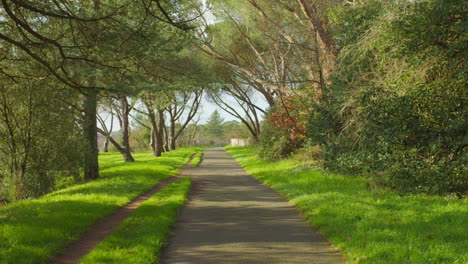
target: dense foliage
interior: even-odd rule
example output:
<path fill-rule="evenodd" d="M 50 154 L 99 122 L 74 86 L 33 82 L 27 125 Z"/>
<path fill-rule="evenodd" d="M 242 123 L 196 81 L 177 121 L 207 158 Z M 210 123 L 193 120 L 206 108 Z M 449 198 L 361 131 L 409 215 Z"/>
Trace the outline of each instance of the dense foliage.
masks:
<path fill-rule="evenodd" d="M 310 137 L 318 144 L 322 145 L 326 167 L 354 173 L 366 173 L 378 184 L 406 191 L 437 193 L 464 191 L 467 187 L 468 179 L 466 147 L 466 120 L 467 78 L 466 69 L 467 41 L 466 2 L 457 0 L 445 1 L 435 1 L 380 3 L 379 15 L 375 14 L 375 1 L 363 2 L 353 7 L 342 7 L 336 11 L 341 17 L 334 26 L 340 28 L 348 26 L 349 21 L 358 28 L 364 28 L 357 36 L 350 36 L 345 32 L 338 34 L 343 46 L 323 102 L 315 106 L 308 129 Z"/>
<path fill-rule="evenodd" d="M 82 135 L 77 122 L 78 117 L 76 111 L 69 105 L 76 102 L 77 95 L 74 91 L 60 88 L 49 78 L 44 79 L 15 81 L 5 80 L 0 83 L 0 200 L 9 201 L 26 198 L 37 197 L 54 189 L 63 187 L 81 180 L 80 172 L 82 156 Z"/>

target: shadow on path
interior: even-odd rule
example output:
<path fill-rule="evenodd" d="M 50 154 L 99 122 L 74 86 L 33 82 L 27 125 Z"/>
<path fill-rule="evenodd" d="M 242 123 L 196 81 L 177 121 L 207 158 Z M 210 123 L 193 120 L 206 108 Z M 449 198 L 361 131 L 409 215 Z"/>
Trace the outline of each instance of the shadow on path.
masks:
<path fill-rule="evenodd" d="M 189 201 L 182 209 L 172 237 L 161 255 L 161 263 L 166 264 L 245 264 L 256 263 L 280 264 L 293 263 L 302 264 L 325 263 L 345 263 L 338 250 L 330 246 L 326 239 L 304 220 L 292 206 L 271 189 L 261 184 L 245 172 L 230 155 L 221 148 L 212 148 L 205 151 L 203 162 L 199 167 L 190 171 L 194 188 Z"/>

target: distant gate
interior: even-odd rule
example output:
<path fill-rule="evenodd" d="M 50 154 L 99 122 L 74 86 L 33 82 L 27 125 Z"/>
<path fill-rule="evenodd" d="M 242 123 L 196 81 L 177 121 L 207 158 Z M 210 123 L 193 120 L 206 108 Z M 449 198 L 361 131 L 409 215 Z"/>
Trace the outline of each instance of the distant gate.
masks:
<path fill-rule="evenodd" d="M 234 146 L 246 146 L 251 145 L 251 140 L 249 139 L 244 139 L 232 138 L 231 140 L 231 144 L 229 145 Z"/>

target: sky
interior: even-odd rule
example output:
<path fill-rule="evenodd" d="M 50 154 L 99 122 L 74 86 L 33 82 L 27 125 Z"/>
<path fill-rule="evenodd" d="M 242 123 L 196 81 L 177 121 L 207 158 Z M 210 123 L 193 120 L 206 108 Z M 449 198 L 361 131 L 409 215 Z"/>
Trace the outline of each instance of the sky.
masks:
<path fill-rule="evenodd" d="M 217 109 L 221 116 L 224 120 L 225 121 L 237 120 L 237 119 L 228 113 L 221 109 L 215 104 L 210 102 L 206 97 L 204 97 L 201 104 L 203 108 L 200 112 L 202 113 L 201 115 L 200 124 L 205 124 L 211 115 Z M 254 95 L 253 97 L 253 101 L 260 107 L 264 109 L 266 109 L 268 105 L 266 101 L 261 97 L 258 95 Z M 225 99 L 232 107 L 233 105 L 236 110 L 237 111 L 242 112 L 242 109 L 237 105 L 233 99 L 228 97 L 224 97 L 224 101 Z"/>

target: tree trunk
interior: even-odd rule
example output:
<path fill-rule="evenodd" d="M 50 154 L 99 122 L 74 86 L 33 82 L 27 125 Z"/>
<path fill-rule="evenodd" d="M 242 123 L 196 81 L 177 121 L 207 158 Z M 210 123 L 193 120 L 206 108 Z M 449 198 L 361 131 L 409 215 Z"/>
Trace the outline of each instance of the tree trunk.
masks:
<path fill-rule="evenodd" d="M 148 114 L 150 118 L 152 128 L 151 131 L 151 144 L 150 142 L 153 151 L 153 155 L 156 157 L 161 156 L 161 152 L 159 148 L 158 150 L 159 141 L 158 143 L 158 129 L 155 115 L 154 110 L 150 108 L 147 105 L 148 109 Z"/>
<path fill-rule="evenodd" d="M 153 126 L 151 129 L 150 136 L 150 144 L 149 144 L 151 148 L 151 149 L 153 152 L 154 153 L 156 149 L 156 145 L 155 134 Z"/>
<path fill-rule="evenodd" d="M 107 152 L 105 153 L 110 152 L 108 150 L 109 140 L 107 138 L 106 136 L 103 147 L 103 152 Z"/>
<path fill-rule="evenodd" d="M 158 155 L 156 156 L 161 156 L 164 151 L 164 111 L 158 109 L 158 116 L 159 120 L 158 124 L 158 128 L 156 131 L 156 152 Z"/>
<path fill-rule="evenodd" d="M 88 89 L 84 95 L 84 102 L 83 106 L 84 110 L 84 116 L 83 133 L 85 138 L 84 169 L 84 180 L 93 180 L 99 178 L 99 168 L 98 157 L 99 151 L 97 139 L 97 90 L 93 89 Z M 100 8 L 100 0 L 94 0 L 94 9 L 97 13 Z M 89 80 L 90 87 L 95 86 L 96 81 L 96 77 L 92 76 Z M 94 28 L 97 30 L 99 28 Z"/>
<path fill-rule="evenodd" d="M 129 107 L 127 99 L 124 95 L 123 97 L 120 98 L 122 111 L 122 140 L 123 150 L 122 155 L 123 155 L 126 162 L 134 162 L 134 159 L 131 154 L 131 150 L 129 142 Z"/>
<path fill-rule="evenodd" d="M 170 150 L 169 136 L 166 126 L 164 125 L 164 152 L 169 152 Z"/>
<path fill-rule="evenodd" d="M 174 137 L 171 137 L 170 142 L 170 150 L 175 150 L 176 148 L 176 141 Z"/>
<path fill-rule="evenodd" d="M 120 146 L 118 142 L 113 139 L 110 135 L 105 135 L 106 139 L 107 140 L 115 146 L 117 150 L 121 153 L 124 158 L 125 161 L 128 162 L 132 162 L 135 160 L 130 161 L 129 158 L 129 157 L 132 158 L 133 160 L 133 158 L 130 154 L 130 156 L 127 155 L 128 152 L 124 147 Z"/>
<path fill-rule="evenodd" d="M 98 152 L 97 135 L 97 121 L 96 117 L 97 113 L 97 91 L 90 88 L 84 96 L 84 120 L 83 129 L 85 140 L 85 145 L 84 176 L 85 180 L 91 180 L 99 178 Z"/>
<path fill-rule="evenodd" d="M 175 125 L 175 121 L 172 117 L 171 119 L 170 134 L 170 140 L 169 138 L 170 143 L 170 147 L 169 145 L 170 150 L 175 150 L 176 148 L 176 140 Z"/>

